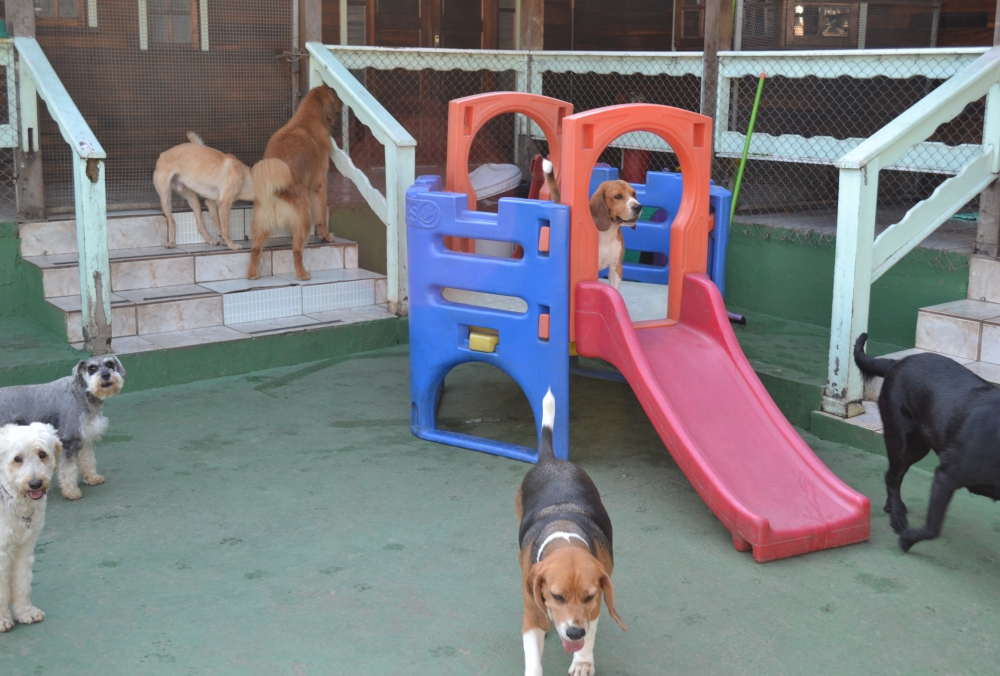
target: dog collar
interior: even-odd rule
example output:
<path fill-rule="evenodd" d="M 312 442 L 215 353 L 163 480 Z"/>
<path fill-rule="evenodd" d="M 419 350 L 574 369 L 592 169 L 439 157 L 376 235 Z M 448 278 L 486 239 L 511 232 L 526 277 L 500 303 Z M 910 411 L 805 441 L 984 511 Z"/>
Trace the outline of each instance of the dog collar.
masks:
<path fill-rule="evenodd" d="M 539 547 L 536 559 L 536 563 L 540 561 L 545 547 L 553 540 L 559 538 L 565 539 L 569 543 L 572 538 L 576 538 L 585 544 L 589 550 L 590 546 L 586 539 L 577 534 L 566 532 L 558 531 L 551 534 L 547 537 L 545 539 Z"/>

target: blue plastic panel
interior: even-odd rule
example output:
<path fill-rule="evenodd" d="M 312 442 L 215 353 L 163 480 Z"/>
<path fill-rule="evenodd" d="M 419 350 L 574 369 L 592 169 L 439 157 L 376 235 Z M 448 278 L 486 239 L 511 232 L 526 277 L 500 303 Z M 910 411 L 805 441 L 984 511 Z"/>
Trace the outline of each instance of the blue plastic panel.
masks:
<path fill-rule="evenodd" d="M 557 458 L 569 459 L 569 289 L 569 207 L 548 202 L 510 198 L 500 199 L 498 214 L 467 211 L 468 199 L 464 194 L 441 192 L 441 177 L 421 175 L 406 194 L 411 385 L 411 430 L 419 438 L 536 463 L 537 449 L 437 429 L 436 417 L 446 373 L 463 362 L 489 362 L 507 373 L 520 385 L 533 409 L 539 437 L 543 397 L 550 387 L 557 401 L 553 443 Z M 445 236 L 516 242 L 525 250 L 523 259 L 495 258 L 451 251 L 444 246 Z M 443 287 L 522 298 L 529 309 L 523 314 L 451 302 L 442 297 Z M 470 326 L 498 330 L 500 341 L 493 353 L 472 351 L 467 343 Z M 548 340 L 539 339 L 539 316 L 548 312 L 550 327 Z M 545 226 L 549 227 L 549 252 L 539 251 L 539 235 Z"/>
<path fill-rule="evenodd" d="M 648 171 L 646 184 L 631 184 L 636 191 L 639 202 L 645 207 L 658 207 L 668 212 L 665 222 L 638 221 L 635 229 L 622 228 L 626 249 L 631 250 L 659 253 L 669 259 L 670 239 L 670 229 L 681 202 L 682 182 L 681 173 Z M 731 200 L 731 192 L 713 184 L 710 189 L 710 206 L 714 212 L 714 228 L 710 233 L 707 266 L 707 273 L 724 296 L 725 286 L 725 264 L 728 241 Z M 669 281 L 669 265 L 653 265 L 630 262 L 623 262 L 623 280 L 662 284 L 666 285 Z M 590 187 L 591 195 L 603 181 L 618 180 L 618 170 L 612 167 L 596 166 L 592 174 Z M 606 278 L 606 271 L 600 275 Z"/>

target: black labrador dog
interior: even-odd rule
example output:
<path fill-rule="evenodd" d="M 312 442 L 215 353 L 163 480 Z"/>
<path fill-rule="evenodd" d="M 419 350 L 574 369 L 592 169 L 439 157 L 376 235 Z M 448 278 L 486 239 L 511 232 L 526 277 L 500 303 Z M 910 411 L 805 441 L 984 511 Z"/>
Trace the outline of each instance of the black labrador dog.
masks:
<path fill-rule="evenodd" d="M 929 353 L 913 355 L 898 361 L 868 357 L 864 351 L 867 334 L 862 332 L 855 344 L 854 357 L 866 380 L 878 376 L 885 377 L 878 402 L 882 420 L 889 467 L 885 477 L 888 495 L 884 510 L 890 514 L 892 530 L 900 534 L 899 544 L 907 552 L 916 542 L 936 538 L 940 533 L 946 510 L 954 492 L 960 487 L 995 500 L 1000 499 L 1000 389 L 945 356 Z M 909 468 L 927 455 L 931 448 L 937 453 L 940 463 L 935 471 L 926 522 L 922 528 L 908 528 L 907 511 L 899 493 L 902 480 Z"/>

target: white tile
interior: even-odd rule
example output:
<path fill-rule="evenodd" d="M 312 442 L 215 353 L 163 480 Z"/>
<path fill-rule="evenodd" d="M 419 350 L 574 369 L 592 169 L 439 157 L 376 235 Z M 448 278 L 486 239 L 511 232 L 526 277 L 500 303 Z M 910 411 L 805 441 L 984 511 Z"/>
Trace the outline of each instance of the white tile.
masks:
<path fill-rule="evenodd" d="M 47 298 L 48 302 L 55 306 L 64 312 L 80 312 L 82 307 L 82 302 L 80 294 L 73 294 L 75 295 Z M 116 305 L 133 304 L 130 300 L 118 294 L 110 293 L 110 300 L 113 309 Z"/>
<path fill-rule="evenodd" d="M 918 319 L 916 335 L 916 346 L 927 350 L 974 360 L 978 356 L 981 322 L 922 312 L 918 313 Z"/>
<path fill-rule="evenodd" d="M 240 323 L 228 325 L 234 329 L 251 336 L 256 336 L 305 330 L 325 326 L 324 322 L 305 315 L 295 315 L 295 316 L 276 318 L 258 321 Z"/>
<path fill-rule="evenodd" d="M 127 261 L 111 261 L 112 289 L 117 292 L 135 289 L 140 289 L 161 286 L 176 286 L 194 283 L 194 260 L 190 255 L 181 257 Z"/>
<path fill-rule="evenodd" d="M 302 314 L 302 302 L 301 289 L 298 285 L 257 289 L 233 293 L 228 293 L 223 296 L 225 325 L 234 324 L 293 316 Z"/>
<path fill-rule="evenodd" d="M 969 286 L 967 296 L 971 299 L 1000 303 L 1000 261 L 980 256 L 971 256 L 970 261 Z"/>
<path fill-rule="evenodd" d="M 138 304 L 184 300 L 198 298 L 204 298 L 218 295 L 218 292 L 199 285 L 190 284 L 177 286 L 157 287 L 122 291 L 118 292 L 119 296 L 132 302 Z"/>
<path fill-rule="evenodd" d="M 1000 317 L 1000 304 L 977 300 L 963 299 L 929 307 L 921 308 L 921 312 L 925 312 L 975 320 L 982 320 Z"/>
<path fill-rule="evenodd" d="M 196 345 L 238 340 L 248 338 L 245 334 L 225 326 L 213 326 L 204 328 L 145 335 L 142 337 L 146 340 L 164 348 L 176 348 Z"/>
<path fill-rule="evenodd" d="M 340 246 L 330 245 L 322 246 L 308 246 L 303 249 L 303 264 L 306 270 L 310 272 L 338 269 L 344 268 L 344 248 Z M 272 267 L 274 275 L 289 274 L 294 274 L 293 250 L 288 249 L 273 250 L 272 257 Z"/>
<path fill-rule="evenodd" d="M 19 228 L 18 233 L 21 240 L 20 247 L 21 257 L 77 253 L 77 235 L 75 219 L 67 221 L 49 221 L 22 224 Z"/>
<path fill-rule="evenodd" d="M 302 299 L 302 312 L 306 314 L 370 305 L 375 303 L 374 280 L 356 280 L 328 284 L 310 285 L 301 287 Z"/>
<path fill-rule="evenodd" d="M 176 241 L 178 245 L 187 244 L 204 243 L 205 239 L 198 230 L 193 212 L 187 211 L 173 214 L 176 225 Z M 228 232 L 231 239 L 238 243 L 243 242 L 245 235 L 243 209 L 232 208 L 230 212 Z M 206 229 L 215 241 L 219 239 L 217 227 L 207 208 L 202 208 L 202 218 Z"/>
<path fill-rule="evenodd" d="M 995 383 L 1000 383 L 1000 365 L 980 361 L 971 363 L 965 366 L 972 372 L 990 382 Z"/>
<path fill-rule="evenodd" d="M 878 408 L 877 403 L 872 401 L 863 402 L 865 413 L 845 420 L 849 424 L 868 429 L 873 431 L 880 432 L 883 426 Z"/>
<path fill-rule="evenodd" d="M 167 242 L 167 227 L 165 217 L 161 215 L 148 215 L 144 216 L 134 216 L 123 218 L 109 218 L 107 224 L 108 250 L 123 249 L 130 249 L 157 246 L 165 246 Z"/>
<path fill-rule="evenodd" d="M 161 302 L 137 306 L 137 317 L 138 333 L 142 335 L 209 327 L 223 324 L 223 304 L 221 295 L 208 298 L 203 298 L 169 302 Z"/>
<path fill-rule="evenodd" d="M 161 347 L 138 336 L 125 336 L 112 338 L 112 350 L 119 355 L 130 354 L 147 351 L 161 349 Z"/>
<path fill-rule="evenodd" d="M 241 279 L 227 280 L 212 282 L 203 282 L 200 286 L 211 289 L 220 293 L 234 293 L 254 289 L 285 286 L 298 286 L 299 283 L 283 277 L 267 276 L 263 276 L 255 280 Z"/>
<path fill-rule="evenodd" d="M 387 303 L 387 279 L 383 278 L 375 279 L 375 303 Z"/>
<path fill-rule="evenodd" d="M 304 286 L 346 281 L 384 279 L 384 275 L 358 268 L 343 268 L 339 269 L 314 271 L 310 280 L 297 280 L 294 273 L 287 273 L 276 276 L 289 282 L 298 284 Z"/>
<path fill-rule="evenodd" d="M 667 315 L 668 289 L 667 285 L 644 283 L 629 281 L 622 281 L 619 291 L 622 296 L 633 322 L 640 321 L 665 319 Z M 610 283 L 602 279 L 603 283 Z"/>
<path fill-rule="evenodd" d="M 980 360 L 994 364 L 1000 364 L 1000 323 L 984 322 L 981 342 L 980 355 Z"/>
<path fill-rule="evenodd" d="M 195 278 L 198 283 L 228 280 L 245 279 L 248 273 L 251 253 L 247 250 L 238 252 L 225 251 L 221 253 L 199 255 L 195 257 Z M 271 252 L 264 250 L 260 259 L 259 273 L 262 277 L 271 275 Z"/>
<path fill-rule="evenodd" d="M 147 247 L 113 249 L 109 249 L 109 259 L 112 261 L 124 261 L 182 257 L 187 256 L 187 253 L 178 248 L 168 248 L 165 246 L 145 246 Z"/>

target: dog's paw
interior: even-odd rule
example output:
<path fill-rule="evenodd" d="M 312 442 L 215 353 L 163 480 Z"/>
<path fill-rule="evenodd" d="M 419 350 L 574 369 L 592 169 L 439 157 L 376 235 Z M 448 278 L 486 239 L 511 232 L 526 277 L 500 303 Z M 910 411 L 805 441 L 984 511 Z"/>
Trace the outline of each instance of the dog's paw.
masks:
<path fill-rule="evenodd" d="M 568 671 L 571 676 L 594 676 L 595 670 L 593 663 L 590 661 L 577 661 L 575 657 Z"/>
<path fill-rule="evenodd" d="M 104 483 L 105 479 L 104 475 L 94 475 L 92 476 L 83 478 L 84 482 L 88 485 L 93 486 L 99 485 Z"/>
<path fill-rule="evenodd" d="M 311 279 L 311 274 L 308 272 L 306 272 L 302 275 L 296 275 L 299 280 L 303 281 L 307 281 Z"/>
<path fill-rule="evenodd" d="M 0 613 L 0 633 L 4 633 L 10 631 L 14 626 L 14 622 L 13 617 L 6 613 Z"/>
<path fill-rule="evenodd" d="M 899 545 L 904 552 L 908 552 L 914 544 L 924 538 L 922 536 L 921 529 L 909 529 L 911 530 L 906 530 L 899 536 Z"/>
<path fill-rule="evenodd" d="M 550 176 L 553 172 L 553 166 L 552 162 L 547 159 L 542 159 L 542 165 L 543 173 Z"/>
<path fill-rule="evenodd" d="M 176 247 L 176 244 L 173 242 L 168 242 L 165 244 L 165 248 L 171 249 Z"/>
<path fill-rule="evenodd" d="M 232 242 L 228 244 L 227 245 L 229 249 L 234 251 L 238 251 L 242 250 L 243 246 L 234 242 Z"/>
<path fill-rule="evenodd" d="M 82 492 L 78 486 L 74 486 L 70 487 L 65 487 L 60 489 L 64 498 L 68 500 L 77 500 L 83 497 Z"/>
<path fill-rule="evenodd" d="M 322 237 L 323 241 L 330 243 L 334 242 L 336 239 L 335 235 L 332 233 L 328 233 L 328 234 Z"/>
<path fill-rule="evenodd" d="M 40 622 L 45 618 L 45 613 L 36 607 L 32 606 L 20 609 L 14 609 L 13 615 L 16 622 L 23 624 L 31 624 Z"/>
<path fill-rule="evenodd" d="M 249 280 L 256 280 L 260 278 L 260 277 L 259 273 L 253 273 L 255 274 L 248 273 L 247 278 Z"/>

